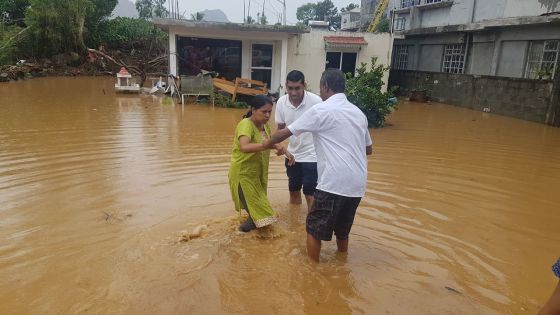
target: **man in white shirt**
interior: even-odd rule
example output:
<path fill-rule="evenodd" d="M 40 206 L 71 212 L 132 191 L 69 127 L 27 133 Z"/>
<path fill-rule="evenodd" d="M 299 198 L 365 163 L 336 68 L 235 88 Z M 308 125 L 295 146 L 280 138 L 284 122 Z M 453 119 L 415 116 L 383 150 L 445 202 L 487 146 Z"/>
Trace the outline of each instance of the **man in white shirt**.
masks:
<path fill-rule="evenodd" d="M 285 160 L 286 171 L 289 181 L 290 204 L 302 204 L 301 193 L 303 189 L 307 205 L 309 211 L 313 202 L 313 197 L 317 183 L 317 159 L 311 133 L 306 132 L 298 136 L 292 135 L 289 140 L 288 150 L 290 159 Z M 319 96 L 305 90 L 305 78 L 303 72 L 296 70 L 289 72 L 286 78 L 286 84 L 287 94 L 279 98 L 276 104 L 275 119 L 279 130 L 283 129 L 294 122 L 313 106 L 323 101 Z"/>
<path fill-rule="evenodd" d="M 295 122 L 285 128 L 276 132 L 269 140 L 262 144 L 266 147 L 271 147 L 292 135 L 299 135 L 305 132 L 312 132 L 318 163 L 318 183 L 311 210 L 308 214 L 306 222 L 308 256 L 313 260 L 318 262 L 321 248 L 321 240 L 330 241 L 334 231 L 337 241 L 338 252 L 347 252 L 349 232 L 352 226 L 356 210 L 365 192 L 367 177 L 367 155 L 372 154 L 372 141 L 369 133 L 367 119 L 360 109 L 348 101 L 344 93 L 345 87 L 345 77 L 341 70 L 329 69 L 323 72 L 320 83 L 320 94 L 324 102 L 316 105 L 310 109 Z"/>

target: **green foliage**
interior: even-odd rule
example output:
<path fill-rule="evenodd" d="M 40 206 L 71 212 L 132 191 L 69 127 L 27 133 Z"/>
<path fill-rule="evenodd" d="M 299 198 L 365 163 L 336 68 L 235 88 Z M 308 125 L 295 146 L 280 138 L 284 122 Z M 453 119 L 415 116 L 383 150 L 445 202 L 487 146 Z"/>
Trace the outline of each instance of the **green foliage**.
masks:
<path fill-rule="evenodd" d="M 228 96 L 215 92 L 214 93 L 214 101 L 216 106 L 228 108 L 248 108 L 249 106 L 246 102 L 238 101 L 232 101 L 230 96 Z"/>
<path fill-rule="evenodd" d="M 13 39 L 23 29 L 16 25 L 7 25 L 0 23 L 0 48 L 0 65 L 8 64 L 12 64 L 16 62 L 21 53 L 18 47 L 18 41 Z"/>
<path fill-rule="evenodd" d="M 204 17 L 204 13 L 199 12 L 195 12 L 197 13 L 191 14 L 191 20 L 196 21 L 202 21 Z"/>
<path fill-rule="evenodd" d="M 86 16 L 94 8 L 91 0 L 75 0 L 71 1 L 63 0 L 31 0 L 31 5 L 26 12 L 25 24 L 31 28 L 31 45 L 36 55 L 40 57 L 50 56 L 59 53 L 74 51 L 80 51 L 85 48 L 84 39 L 84 35 Z"/>
<path fill-rule="evenodd" d="M 144 41 L 157 41 L 162 42 L 167 40 L 167 34 L 154 26 L 151 22 L 141 19 L 123 17 L 119 17 L 105 22 L 100 25 L 99 31 L 93 41 L 105 44 L 111 47 L 117 47 L 125 43 Z"/>
<path fill-rule="evenodd" d="M 151 19 L 155 17 L 160 18 L 164 18 L 169 16 L 169 12 L 165 6 L 166 0 L 137 0 L 135 5 L 139 15 L 139 19 Z"/>
<path fill-rule="evenodd" d="M 261 25 L 267 25 L 268 23 L 268 21 L 266 15 L 263 14 L 259 19 L 261 20 L 259 21 Z"/>
<path fill-rule="evenodd" d="M 254 24 L 256 23 L 254 18 L 250 16 L 247 16 L 246 21 L 245 23 L 248 24 Z"/>
<path fill-rule="evenodd" d="M 359 5 L 352 3 L 351 3 L 346 6 L 346 7 L 341 9 L 340 11 L 343 12 L 348 12 L 356 8 L 359 8 Z"/>
<path fill-rule="evenodd" d="M 310 20 L 314 20 L 316 15 L 315 13 L 316 11 L 316 4 L 312 3 L 307 3 L 297 8 L 296 15 L 297 19 L 307 25 Z"/>
<path fill-rule="evenodd" d="M 297 19 L 307 25 L 310 20 L 324 21 L 328 21 L 330 25 L 336 28 L 340 28 L 340 16 L 337 9 L 331 0 L 323 0 L 316 3 L 308 3 L 301 6 L 297 8 L 296 15 Z"/>
<path fill-rule="evenodd" d="M 396 109 L 396 104 L 388 99 L 394 97 L 395 88 L 383 93 L 382 88 L 384 84 L 383 79 L 384 75 L 388 72 L 389 68 L 383 65 L 377 65 L 377 57 L 372 57 L 369 70 L 366 63 L 362 63 L 356 71 L 356 76 L 347 78 L 346 93 L 350 101 L 361 109 L 367 117 L 369 127 L 381 127 L 384 125 L 386 116 Z"/>
<path fill-rule="evenodd" d="M 90 0 L 92 4 L 92 9 L 87 12 L 86 19 L 86 30 L 88 34 L 97 34 L 99 25 L 110 17 L 117 4 L 118 0 Z"/>
<path fill-rule="evenodd" d="M 135 5 L 139 15 L 140 20 L 141 19 L 151 19 L 153 16 L 153 11 L 154 3 L 150 0 L 137 0 Z"/>
<path fill-rule="evenodd" d="M 386 17 L 384 17 L 380 22 L 377 28 L 377 32 L 384 33 L 389 33 L 391 29 L 391 27 L 390 20 Z"/>
<path fill-rule="evenodd" d="M 166 0 L 154 0 L 153 15 L 155 17 L 160 18 L 164 18 L 169 16 L 169 11 L 166 9 L 165 4 Z"/>
<path fill-rule="evenodd" d="M 9 25 L 16 24 L 20 26 L 24 26 L 25 11 L 28 7 L 30 3 L 30 0 L 0 0 L 0 23 L 3 19 L 3 23 Z"/>

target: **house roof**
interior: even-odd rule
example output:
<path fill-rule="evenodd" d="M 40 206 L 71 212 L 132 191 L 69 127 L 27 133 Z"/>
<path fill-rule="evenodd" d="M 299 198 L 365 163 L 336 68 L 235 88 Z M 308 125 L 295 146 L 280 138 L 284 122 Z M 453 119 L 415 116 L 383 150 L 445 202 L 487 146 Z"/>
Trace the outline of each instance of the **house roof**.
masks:
<path fill-rule="evenodd" d="M 324 40 L 327 45 L 340 46 L 358 46 L 367 45 L 368 43 L 365 39 L 364 37 L 344 36 L 324 36 Z"/>
<path fill-rule="evenodd" d="M 201 29 L 229 30 L 232 31 L 257 32 L 264 32 L 287 33 L 294 34 L 305 33 L 309 33 L 310 29 L 306 26 L 294 25 L 269 25 L 253 24 L 231 23 L 204 21 L 196 21 L 180 19 L 154 18 L 153 23 L 161 29 L 167 30 L 171 27 L 181 27 Z"/>

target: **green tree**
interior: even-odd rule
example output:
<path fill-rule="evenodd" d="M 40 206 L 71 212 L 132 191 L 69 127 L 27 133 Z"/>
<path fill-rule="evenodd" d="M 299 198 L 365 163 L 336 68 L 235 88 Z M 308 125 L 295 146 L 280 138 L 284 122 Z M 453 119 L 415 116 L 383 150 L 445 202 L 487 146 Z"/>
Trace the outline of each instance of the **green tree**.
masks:
<path fill-rule="evenodd" d="M 153 15 L 155 17 L 161 18 L 165 18 L 169 16 L 169 11 L 166 9 L 165 4 L 166 0 L 154 0 Z"/>
<path fill-rule="evenodd" d="M 261 25 L 267 25 L 268 23 L 268 21 L 266 15 L 262 14 L 264 15 L 260 16 L 260 21 L 259 21 Z"/>
<path fill-rule="evenodd" d="M 330 25 L 337 29 L 340 28 L 341 21 L 341 17 L 338 13 L 338 9 L 335 6 L 331 0 L 318 1 L 316 7 L 316 16 L 317 20 L 328 21 Z"/>
<path fill-rule="evenodd" d="M 111 15 L 117 4 L 118 0 L 90 0 L 92 4 L 92 8 L 87 12 L 85 25 L 87 33 L 87 37 L 95 37 L 99 30 L 100 24 L 107 20 Z M 89 40 L 86 41 L 90 44 L 92 42 Z"/>
<path fill-rule="evenodd" d="M 255 24 L 256 22 L 254 18 L 250 16 L 247 16 L 246 20 L 246 24 Z"/>
<path fill-rule="evenodd" d="M 75 51 L 81 51 L 85 49 L 84 36 L 86 17 L 89 12 L 93 9 L 93 4 L 91 0 L 75 0 L 71 1 L 63 0 L 31 0 L 31 5 L 26 12 L 25 24 L 31 29 L 32 37 L 31 44 L 38 56 L 50 56 L 57 53 Z"/>
<path fill-rule="evenodd" d="M 359 8 L 359 5 L 352 3 L 350 3 L 350 4 L 340 10 L 342 12 L 348 12 L 356 8 Z"/>
<path fill-rule="evenodd" d="M 386 17 L 384 17 L 380 22 L 377 28 L 377 32 L 383 33 L 387 33 L 390 32 L 391 27 L 390 20 Z"/>
<path fill-rule="evenodd" d="M 310 20 L 314 20 L 316 16 L 316 7 L 317 5 L 313 3 L 307 3 L 297 8 L 296 15 L 297 19 L 307 25 Z"/>
<path fill-rule="evenodd" d="M 297 19 L 308 25 L 309 20 L 328 21 L 330 25 L 336 28 L 340 28 L 340 16 L 338 13 L 338 9 L 336 8 L 331 0 L 323 0 L 316 3 L 308 3 L 301 6 L 297 8 L 296 15 Z"/>
<path fill-rule="evenodd" d="M 153 17 L 153 13 L 154 3 L 150 0 L 137 0 L 135 5 L 139 15 L 139 18 L 144 19 L 150 19 Z"/>
<path fill-rule="evenodd" d="M 364 112 L 368 120 L 369 127 L 380 127 L 384 125 L 386 116 L 395 110 L 397 106 L 396 100 L 394 98 L 394 89 L 384 92 L 382 90 L 384 83 L 383 78 L 390 68 L 381 64 L 377 64 L 377 57 L 372 57 L 369 70 L 366 63 L 361 63 L 360 67 L 356 70 L 356 76 L 348 78 L 346 86 L 346 94 L 349 100 Z"/>
<path fill-rule="evenodd" d="M 16 24 L 20 26 L 24 26 L 24 22 L 25 12 L 27 8 L 31 5 L 29 0 L 0 0 L 0 22 L 4 21 L 5 24 L 9 25 Z"/>
<path fill-rule="evenodd" d="M 204 17 L 204 14 L 200 12 L 195 12 L 197 13 L 191 14 L 191 19 L 195 21 L 202 21 Z"/>

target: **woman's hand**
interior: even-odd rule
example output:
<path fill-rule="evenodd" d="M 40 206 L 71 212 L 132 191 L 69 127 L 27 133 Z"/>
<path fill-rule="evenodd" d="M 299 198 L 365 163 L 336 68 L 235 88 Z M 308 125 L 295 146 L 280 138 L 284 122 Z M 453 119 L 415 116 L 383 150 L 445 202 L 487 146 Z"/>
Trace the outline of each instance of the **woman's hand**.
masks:
<path fill-rule="evenodd" d="M 276 155 L 279 156 L 286 154 L 287 151 L 286 151 L 284 147 L 278 144 L 274 145 L 274 147 L 276 151 Z"/>
<path fill-rule="evenodd" d="M 288 166 L 292 166 L 296 163 L 295 158 L 291 153 L 286 150 L 285 155 L 288 160 Z"/>

